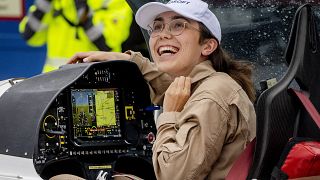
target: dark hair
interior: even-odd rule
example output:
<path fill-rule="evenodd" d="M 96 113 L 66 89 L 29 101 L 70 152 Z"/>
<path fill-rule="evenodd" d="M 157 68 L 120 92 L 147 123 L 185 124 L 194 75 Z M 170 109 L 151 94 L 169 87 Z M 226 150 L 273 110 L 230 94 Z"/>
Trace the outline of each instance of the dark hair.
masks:
<path fill-rule="evenodd" d="M 216 50 L 208 56 L 213 65 L 213 67 L 216 71 L 220 72 L 224 72 L 226 73 L 236 81 L 244 90 L 248 96 L 251 101 L 254 102 L 255 100 L 255 91 L 252 78 L 252 65 L 247 61 L 240 60 L 236 60 L 229 55 L 219 44 Z M 218 41 L 210 32 L 206 26 L 205 26 L 201 23 L 199 23 L 200 31 L 200 36 L 199 43 L 202 44 L 208 39 L 213 38 L 217 40 L 218 43 Z"/>

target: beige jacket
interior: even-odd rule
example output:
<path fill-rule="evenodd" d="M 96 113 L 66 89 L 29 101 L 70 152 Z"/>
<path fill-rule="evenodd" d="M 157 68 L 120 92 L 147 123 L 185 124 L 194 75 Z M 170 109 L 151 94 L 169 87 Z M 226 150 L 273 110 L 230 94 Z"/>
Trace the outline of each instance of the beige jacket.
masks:
<path fill-rule="evenodd" d="M 224 179 L 231 167 L 233 162 L 246 146 L 247 143 L 255 137 L 256 119 L 254 108 L 251 102 L 243 89 L 227 74 L 215 71 L 212 66 L 210 61 L 204 61 L 196 66 L 188 76 L 192 78 L 192 94 L 181 112 L 165 112 L 161 114 L 156 121 L 157 133 L 156 140 L 153 147 L 153 164 L 157 179 L 166 180 L 207 179 Z M 151 86 L 151 94 L 153 102 L 157 103 L 161 102 L 164 92 L 171 83 L 171 79 L 168 75 L 158 72 L 155 64 L 144 58 L 138 53 L 131 52 L 131 58 L 139 67 L 144 77 Z"/>

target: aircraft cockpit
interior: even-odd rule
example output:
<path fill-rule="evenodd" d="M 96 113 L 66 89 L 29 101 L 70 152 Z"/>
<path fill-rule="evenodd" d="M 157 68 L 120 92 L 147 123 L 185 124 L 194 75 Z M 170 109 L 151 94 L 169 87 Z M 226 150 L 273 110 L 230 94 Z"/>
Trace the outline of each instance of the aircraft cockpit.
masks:
<path fill-rule="evenodd" d="M 159 107 L 151 103 L 149 88 L 135 63 L 118 60 L 114 61 L 64 65 L 58 70 L 24 79 L 12 79 L 0 81 L 0 179 L 8 180 L 15 179 L 48 179 L 59 174 L 70 174 L 89 179 L 107 179 L 115 173 L 126 173 L 135 175 L 144 179 L 155 179 L 151 161 L 152 153 L 152 146 L 156 138 L 156 127 L 154 121 Z M 267 1 L 263 3 L 259 1 L 211 1 L 205 0 L 216 15 L 221 23 L 223 35 L 221 46 L 233 55 L 237 59 L 249 60 L 254 68 L 253 76 L 258 98 L 267 89 L 277 84 L 273 90 L 280 87 L 279 82 L 286 74 L 292 53 L 299 50 L 299 56 L 313 60 L 318 59 L 319 52 L 311 48 L 320 47 L 306 40 L 303 48 L 295 48 L 298 43 L 293 43 L 298 39 L 293 36 L 295 32 L 302 40 L 306 39 L 304 34 L 317 32 L 306 28 L 303 21 L 299 21 L 302 31 L 295 31 L 291 32 L 293 28 L 295 13 L 299 6 L 307 2 L 312 5 L 313 17 L 318 23 L 320 16 L 319 1 L 296 0 L 292 1 Z M 279 158 L 282 148 L 291 134 L 293 123 L 282 116 L 287 114 L 295 116 L 286 109 L 292 108 L 288 102 L 279 104 L 271 112 L 270 104 L 264 102 L 277 102 L 271 99 L 256 104 L 259 124 L 257 134 L 257 144 L 261 145 L 255 153 L 252 166 L 247 178 L 258 179 L 269 179 L 272 169 Z M 313 100 L 319 108 L 318 79 L 304 76 L 304 80 L 312 81 Z M 141 6 L 151 0 L 127 0 L 134 13 Z M 298 73 L 315 72 L 318 67 L 318 63 L 313 64 L 309 67 Z M 302 121 L 303 128 L 310 133 L 313 127 L 307 122 Z M 298 86 L 296 80 L 290 77 L 284 82 L 294 86 Z M 147 43 L 149 36 L 147 31 L 141 30 Z M 262 96 L 274 98 L 274 94 L 269 91 Z M 303 17 L 310 20 L 309 16 L 306 12 Z M 319 23 L 314 24 L 319 30 Z M 269 138 L 271 133 L 276 138 Z M 291 33 L 294 41 L 290 40 Z M 164 2 L 169 0 L 155 0 Z M 271 117 L 275 119 L 267 121 Z M 306 133 L 300 130 L 300 134 Z"/>
<path fill-rule="evenodd" d="M 131 163 L 125 165 L 132 172 L 137 165 L 146 170 L 150 169 L 149 173 L 144 171 L 145 176 L 152 177 L 153 172 L 151 163 L 152 145 L 155 139 L 156 130 L 154 122 L 154 115 L 153 110 L 158 108 L 151 104 L 148 87 L 143 78 L 138 68 L 134 63 L 122 61 L 114 61 L 110 62 L 68 65 L 56 71 L 41 75 L 19 82 L 2 94 L 0 104 L 1 123 L 3 129 L 0 133 L 1 154 L 15 156 L 32 159 L 36 172 L 44 179 L 48 179 L 54 175 L 67 173 L 94 180 L 102 172 L 109 174 L 113 171 L 126 169 L 115 160 L 129 158 Z M 10 133 L 18 130 L 19 133 Z"/>

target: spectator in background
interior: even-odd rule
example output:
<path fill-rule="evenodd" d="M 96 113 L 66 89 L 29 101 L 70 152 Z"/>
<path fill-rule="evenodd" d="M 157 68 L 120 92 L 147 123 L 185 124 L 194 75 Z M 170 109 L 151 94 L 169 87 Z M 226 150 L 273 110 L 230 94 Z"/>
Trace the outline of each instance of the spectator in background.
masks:
<path fill-rule="evenodd" d="M 22 20 L 19 26 L 19 31 L 23 37 L 30 46 L 40 46 L 47 45 L 47 56 L 43 71 L 46 72 L 53 70 L 66 63 L 71 56 L 77 52 L 82 51 L 93 51 L 97 50 L 121 52 L 123 47 L 129 48 L 132 41 L 126 42 L 130 35 L 130 30 L 134 31 L 135 46 L 132 48 L 146 48 L 146 46 L 136 46 L 137 38 L 140 44 L 144 42 L 143 37 L 140 31 L 137 27 L 133 19 L 133 14 L 131 9 L 125 0 L 36 0 L 34 4 L 29 9 L 28 15 Z M 138 31 L 138 37 L 136 31 Z"/>

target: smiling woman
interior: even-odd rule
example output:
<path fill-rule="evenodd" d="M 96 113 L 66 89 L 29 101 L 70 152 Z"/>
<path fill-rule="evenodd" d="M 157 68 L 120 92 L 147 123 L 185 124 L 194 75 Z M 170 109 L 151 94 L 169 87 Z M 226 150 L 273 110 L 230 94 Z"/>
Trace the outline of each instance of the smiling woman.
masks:
<path fill-rule="evenodd" d="M 129 51 L 124 53 L 106 52 L 92 52 L 76 53 L 68 63 L 113 60 L 121 59 L 131 61 L 136 63 L 150 87 L 152 103 L 163 105 L 163 111 L 156 120 L 157 134 L 153 147 L 153 165 L 157 179 L 224 179 L 234 161 L 247 145 L 255 136 L 255 114 L 252 102 L 255 100 L 253 84 L 251 78 L 251 66 L 247 63 L 232 59 L 221 47 L 221 31 L 220 24 L 216 16 L 208 9 L 208 4 L 200 0 L 172 0 L 167 3 L 151 2 L 144 5 L 138 10 L 135 17 L 139 26 L 149 31 L 150 35 L 149 44 L 151 56 L 154 63 L 143 57 L 140 53 Z"/>

